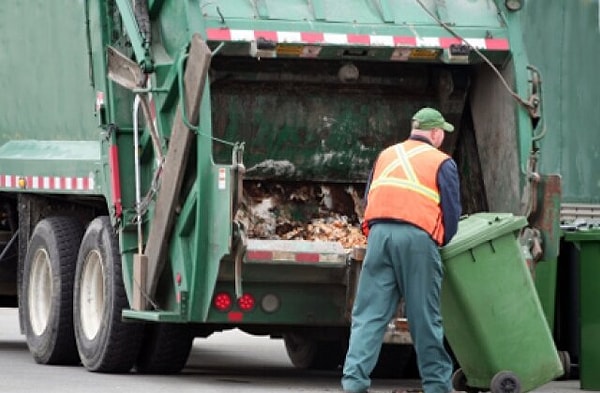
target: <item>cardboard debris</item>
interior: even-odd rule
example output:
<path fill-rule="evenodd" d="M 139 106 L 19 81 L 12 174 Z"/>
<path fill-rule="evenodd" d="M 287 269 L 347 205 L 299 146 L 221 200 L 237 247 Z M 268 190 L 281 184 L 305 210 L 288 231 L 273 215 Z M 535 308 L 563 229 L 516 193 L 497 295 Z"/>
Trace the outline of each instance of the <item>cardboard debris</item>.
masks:
<path fill-rule="evenodd" d="M 237 214 L 236 219 L 243 223 L 250 238 L 266 239 L 336 241 L 341 243 L 344 248 L 349 248 L 366 245 L 366 239 L 360 229 L 360 221 L 362 217 L 362 208 L 358 192 L 353 186 L 333 185 L 315 185 L 263 184 L 256 182 L 245 185 L 244 200 Z"/>
<path fill-rule="evenodd" d="M 329 222 L 325 219 L 316 219 L 304 226 L 299 226 L 288 232 L 281 235 L 281 239 L 292 240 L 296 240 L 300 239 L 307 240 L 332 241 L 337 241 L 341 243 L 344 248 L 351 248 L 355 246 L 366 246 L 366 239 L 359 228 L 354 225 L 346 223 L 343 219 L 339 219 Z"/>

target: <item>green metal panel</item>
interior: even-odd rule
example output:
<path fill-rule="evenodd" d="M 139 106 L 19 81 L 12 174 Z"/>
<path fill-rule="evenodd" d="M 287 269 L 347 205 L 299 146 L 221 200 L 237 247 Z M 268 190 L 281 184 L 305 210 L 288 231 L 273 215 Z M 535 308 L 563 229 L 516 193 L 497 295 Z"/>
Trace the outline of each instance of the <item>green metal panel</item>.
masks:
<path fill-rule="evenodd" d="M 245 292 L 251 294 L 258 302 L 266 295 L 276 295 L 280 302 L 280 307 L 274 312 L 266 312 L 257 304 L 251 311 L 242 313 L 235 304 L 231 310 L 224 312 L 211 308 L 208 321 L 216 323 L 224 323 L 231 322 L 231 312 L 241 314 L 240 322 L 255 324 L 292 324 L 304 326 L 343 326 L 348 324 L 345 311 L 345 303 L 346 289 L 343 285 L 336 286 L 329 283 L 321 285 L 306 281 L 308 282 L 300 284 L 269 283 L 268 287 L 262 283 L 250 283 L 245 285 Z M 223 291 L 231 294 L 232 285 L 227 283 L 217 286 L 215 293 Z"/>
<path fill-rule="evenodd" d="M 284 324 L 341 326 L 349 323 L 349 310 L 346 296 L 348 280 L 345 257 L 342 262 L 305 264 L 294 262 L 250 262 L 246 261 L 243 267 L 244 279 L 243 284 L 244 292 L 252 295 L 256 300 L 256 307 L 249 313 L 243 313 L 243 321 L 249 323 L 280 323 Z M 224 292 L 233 297 L 234 266 L 231 260 L 223 260 L 215 293 Z M 276 296 L 279 300 L 280 307 L 268 313 L 260 306 L 265 295 Z M 219 311 L 212 307 L 208 316 L 210 322 L 229 322 L 229 312 Z M 310 241 L 302 245 L 294 244 L 294 249 L 314 253 L 314 247 L 311 248 Z M 230 311 L 237 313 L 241 311 L 235 303 Z M 331 249 L 337 249 L 337 244 L 332 244 Z M 267 248 L 269 242 L 279 241 L 264 241 Z M 277 249 L 285 249 L 281 246 Z"/>
<path fill-rule="evenodd" d="M 0 79 L 2 83 L 2 93 L 0 97 L 0 144 L 8 140 L 21 139 L 64 140 L 98 140 L 98 130 L 94 112 L 95 92 L 91 85 L 85 17 L 84 1 L 60 0 L 49 1 L 39 0 L 4 0 L 0 9 Z"/>
<path fill-rule="evenodd" d="M 222 18 L 227 22 L 232 19 L 305 21 L 310 20 L 333 22 L 341 22 L 359 24 L 380 24 L 386 22 L 393 22 L 400 25 L 409 22 L 415 25 L 432 25 L 432 19 L 415 0 L 389 0 L 377 1 L 349 0 L 342 2 L 335 0 L 317 0 L 310 2 L 303 0 L 282 1 L 274 0 L 264 0 L 260 1 L 214 1 L 203 6 L 203 10 L 209 17 Z M 489 1 L 458 0 L 443 2 L 431 0 L 422 0 L 424 5 L 445 22 L 455 26 L 473 26 L 500 27 L 502 21 L 498 16 L 496 6 Z"/>
<path fill-rule="evenodd" d="M 92 59 L 89 52 L 85 2 L 64 0 L 50 2 L 38 0 L 25 1 L 7 0 L 0 9 L 0 77 L 2 81 L 2 93 L 0 97 L 0 175 L 15 176 L 24 180 L 24 186 L 16 189 L 38 192 L 100 194 L 105 185 L 101 177 L 100 131 L 95 113 L 96 98 L 91 73 Z M 0 188 L 15 191 L 14 182 L 0 181 Z M 87 183 L 84 190 L 82 182 Z"/>
<path fill-rule="evenodd" d="M 14 140 L 6 143 L 0 147 L 0 177 L 10 177 L 10 182 L 5 178 L 0 180 L 0 189 L 16 191 L 66 193 L 98 194 L 102 187 L 100 174 L 102 169 L 99 164 L 100 156 L 99 143 L 91 141 L 58 141 Z"/>
<path fill-rule="evenodd" d="M 600 65 L 600 35 L 598 29 L 598 0 L 551 0 L 549 1 L 526 1 L 522 20 L 524 37 L 531 62 L 539 68 L 543 76 L 544 109 L 547 132 L 541 143 L 541 171 L 545 173 L 561 173 L 563 183 L 563 201 L 577 203 L 600 203 L 600 173 L 597 169 L 600 165 L 600 134 L 597 129 L 600 122 L 600 111 L 598 110 L 600 77 L 598 70 Z"/>
<path fill-rule="evenodd" d="M 245 160 L 248 178 L 276 178 L 294 180 L 365 181 L 372 162 L 382 146 L 390 145 L 408 136 L 410 118 L 421 106 L 441 104 L 431 91 L 439 75 L 438 70 L 425 67 L 397 65 L 375 66 L 356 62 L 364 77 L 372 82 L 343 85 L 337 79 L 339 62 L 310 62 L 293 60 L 268 64 L 268 60 L 228 63 L 215 59 L 214 69 L 217 77 L 213 83 L 213 114 L 215 135 L 226 140 L 242 139 L 247 142 Z M 465 104 L 464 96 L 456 95 L 444 115 L 455 124 L 460 121 Z M 229 160 L 230 152 L 217 143 L 215 150 L 218 161 Z M 456 71 L 456 86 L 466 82 L 468 70 Z M 253 70 L 264 75 L 262 80 L 255 80 Z M 233 75 L 231 81 L 218 79 L 220 75 Z"/>
<path fill-rule="evenodd" d="M 68 167 L 68 172 L 74 176 L 88 176 L 98 170 L 98 162 L 100 158 L 99 144 L 92 141 L 44 141 L 28 140 L 20 141 L 16 140 L 8 142 L 0 147 L 0 172 L 7 174 L 19 174 L 25 176 L 54 176 L 61 175 Z"/>

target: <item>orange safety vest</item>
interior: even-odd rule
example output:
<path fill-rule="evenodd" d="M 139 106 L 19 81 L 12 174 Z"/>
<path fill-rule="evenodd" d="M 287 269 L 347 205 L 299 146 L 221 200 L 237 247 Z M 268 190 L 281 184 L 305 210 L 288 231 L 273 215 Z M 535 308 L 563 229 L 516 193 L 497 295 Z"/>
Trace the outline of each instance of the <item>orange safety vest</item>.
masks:
<path fill-rule="evenodd" d="M 363 228 L 368 228 L 370 220 L 385 219 L 399 220 L 410 223 L 426 231 L 438 245 L 442 245 L 444 238 L 444 230 L 437 177 L 439 167 L 449 156 L 424 142 L 413 140 L 408 140 L 387 148 L 382 152 L 376 162 L 368 194 L 368 201 L 365 213 Z"/>

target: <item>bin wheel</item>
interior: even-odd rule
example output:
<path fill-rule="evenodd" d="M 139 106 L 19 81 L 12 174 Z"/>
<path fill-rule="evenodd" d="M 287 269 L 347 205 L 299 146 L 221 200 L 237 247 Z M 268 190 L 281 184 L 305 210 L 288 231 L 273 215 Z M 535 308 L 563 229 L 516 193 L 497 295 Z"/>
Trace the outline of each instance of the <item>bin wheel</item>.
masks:
<path fill-rule="evenodd" d="M 495 374 L 491 381 L 490 385 L 490 389 L 492 393 L 521 393 L 521 384 L 517 376 L 513 373 L 509 371 L 502 371 L 496 374 Z"/>
<path fill-rule="evenodd" d="M 461 368 L 458 368 L 452 375 L 452 386 L 455 391 L 460 391 L 470 393 L 479 393 L 480 391 L 479 389 L 467 385 L 467 381 L 466 376 Z"/>
<path fill-rule="evenodd" d="M 452 375 L 452 385 L 455 391 L 467 391 L 470 389 L 467 385 L 467 381 L 466 376 L 463 371 L 462 368 L 458 368 Z"/>
<path fill-rule="evenodd" d="M 569 351 L 559 351 L 558 353 L 560 361 L 564 371 L 563 375 L 562 375 L 557 379 L 562 380 L 567 380 L 570 378 L 571 366 L 570 356 L 568 352 Z"/>

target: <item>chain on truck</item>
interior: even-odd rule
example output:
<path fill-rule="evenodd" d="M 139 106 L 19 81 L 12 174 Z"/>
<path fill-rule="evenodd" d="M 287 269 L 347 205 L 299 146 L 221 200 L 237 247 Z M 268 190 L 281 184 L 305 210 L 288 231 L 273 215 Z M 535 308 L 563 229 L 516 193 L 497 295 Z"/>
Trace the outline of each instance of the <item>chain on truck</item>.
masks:
<path fill-rule="evenodd" d="M 524 250 L 533 262 L 551 247 L 541 240 L 552 235 L 551 207 L 545 206 L 538 197 L 537 144 L 541 136 L 541 78 L 529 63 L 521 40 L 517 0 L 377 1 L 288 0 L 284 1 L 54 0 L 7 1 L 0 16 L 1 76 L 7 85 L 0 100 L 0 293 L 3 305 L 18 306 L 21 326 L 34 359 L 41 364 L 83 364 L 89 371 L 171 373 L 183 369 L 194 338 L 231 328 L 282 339 L 296 367 L 333 369 L 343 361 L 353 298 L 365 241 L 359 231 L 361 200 L 369 170 L 379 150 L 408 137 L 410 116 L 421 106 L 436 106 L 459 131 L 447 136 L 443 149 L 456 159 L 461 173 L 463 212 L 494 211 L 528 215 L 531 225 L 523 234 Z M 409 375 L 413 353 L 401 305 L 398 317 L 391 321 L 378 369 L 382 374 Z"/>

